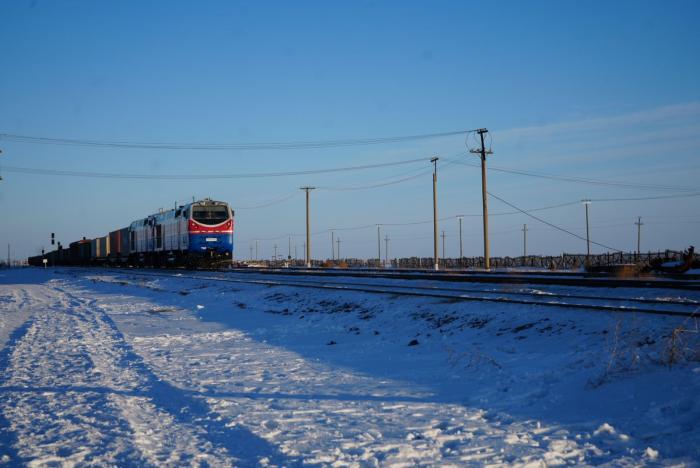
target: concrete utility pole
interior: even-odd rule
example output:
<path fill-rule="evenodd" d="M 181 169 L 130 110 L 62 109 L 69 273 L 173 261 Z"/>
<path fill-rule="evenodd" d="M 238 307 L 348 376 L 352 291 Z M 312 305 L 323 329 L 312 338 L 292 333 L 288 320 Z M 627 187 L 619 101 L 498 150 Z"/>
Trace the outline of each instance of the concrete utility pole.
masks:
<path fill-rule="evenodd" d="M 316 188 L 307 186 L 305 187 L 301 187 L 301 190 L 304 190 L 306 194 L 306 248 L 305 250 L 306 256 L 305 260 L 307 269 L 311 267 L 311 260 L 310 237 L 310 229 L 309 206 L 309 192 Z"/>
<path fill-rule="evenodd" d="M 274 254 L 273 261 L 276 261 L 277 259 L 277 244 L 274 244 Z"/>
<path fill-rule="evenodd" d="M 378 260 L 377 267 L 381 266 L 381 242 L 380 229 L 380 225 L 377 225 L 377 238 L 378 256 Z"/>
<path fill-rule="evenodd" d="M 439 270 L 438 245 L 438 231 L 437 208 L 437 162 L 439 159 L 438 157 L 434 157 L 429 161 L 434 165 L 433 178 L 433 213 L 434 243 L 434 270 Z"/>
<path fill-rule="evenodd" d="M 463 216 L 459 215 L 461 216 L 458 216 L 459 222 L 459 251 L 460 255 L 459 264 L 461 268 L 463 265 L 463 257 L 464 259 L 463 250 L 463 243 L 462 228 L 462 224 Z"/>
<path fill-rule="evenodd" d="M 291 236 L 288 236 L 288 260 L 291 260 Z"/>
<path fill-rule="evenodd" d="M 524 224 L 522 229 L 523 233 L 523 258 L 527 257 L 527 233 L 528 229 L 526 224 Z"/>
<path fill-rule="evenodd" d="M 341 259 L 340 254 L 340 247 L 341 239 L 338 237 L 336 241 L 337 245 L 337 259 L 339 260 Z"/>
<path fill-rule="evenodd" d="M 637 256 L 639 257 L 641 252 L 640 251 L 641 230 L 641 227 L 644 223 L 641 222 L 641 217 L 638 217 L 638 221 L 634 224 L 637 225 Z"/>
<path fill-rule="evenodd" d="M 388 262 L 388 251 L 389 239 L 388 235 L 389 234 L 385 235 L 385 258 L 384 265 L 386 268 L 386 266 Z"/>
<path fill-rule="evenodd" d="M 486 158 L 487 154 L 493 154 L 492 150 L 486 150 L 484 142 L 484 135 L 489 132 L 487 129 L 483 128 L 476 131 L 480 136 L 481 148 L 479 149 L 470 150 L 470 152 L 480 155 L 481 163 L 482 187 L 483 220 L 484 244 L 484 265 L 486 270 L 490 270 L 489 236 L 488 238 L 488 210 L 487 193 L 486 170 Z"/>
<path fill-rule="evenodd" d="M 442 240 L 442 254 L 443 268 L 447 267 L 446 266 L 445 261 L 445 239 L 446 235 L 444 229 L 441 234 Z"/>
<path fill-rule="evenodd" d="M 582 202 L 585 207 L 586 230 L 587 250 L 587 256 L 586 258 L 588 262 L 590 255 L 590 247 L 589 224 L 589 206 L 592 202 L 588 199 L 583 199 Z"/>
<path fill-rule="evenodd" d="M 334 231 L 331 231 L 331 244 L 332 256 L 332 260 L 335 260 L 335 252 Z"/>

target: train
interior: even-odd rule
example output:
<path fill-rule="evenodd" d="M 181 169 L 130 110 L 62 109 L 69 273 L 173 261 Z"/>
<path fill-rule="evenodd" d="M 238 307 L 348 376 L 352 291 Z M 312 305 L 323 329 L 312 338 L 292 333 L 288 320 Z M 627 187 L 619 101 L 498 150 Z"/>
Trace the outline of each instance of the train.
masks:
<path fill-rule="evenodd" d="M 72 265 L 79 266 L 93 265 L 116 266 L 186 266 L 190 267 L 219 265 L 232 262 L 233 254 L 234 212 L 227 203 L 207 198 L 156 213 L 134 221 L 129 226 L 112 231 L 104 236 L 91 239 L 84 238 L 70 243 L 67 249 L 58 244 L 58 249 L 28 258 L 28 264 L 36 266 Z"/>

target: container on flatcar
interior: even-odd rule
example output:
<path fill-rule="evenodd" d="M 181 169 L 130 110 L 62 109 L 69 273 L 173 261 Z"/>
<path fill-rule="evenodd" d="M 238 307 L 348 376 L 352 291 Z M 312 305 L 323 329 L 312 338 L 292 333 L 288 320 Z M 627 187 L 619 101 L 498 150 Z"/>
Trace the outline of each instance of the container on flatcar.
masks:
<path fill-rule="evenodd" d="M 105 258 L 109 256 L 110 251 L 110 247 L 109 236 L 106 236 L 98 238 L 99 246 L 99 258 Z"/>
<path fill-rule="evenodd" d="M 109 232 L 108 240 L 109 252 L 107 256 L 114 261 L 126 261 L 130 253 L 130 240 L 129 229 L 128 227 Z"/>

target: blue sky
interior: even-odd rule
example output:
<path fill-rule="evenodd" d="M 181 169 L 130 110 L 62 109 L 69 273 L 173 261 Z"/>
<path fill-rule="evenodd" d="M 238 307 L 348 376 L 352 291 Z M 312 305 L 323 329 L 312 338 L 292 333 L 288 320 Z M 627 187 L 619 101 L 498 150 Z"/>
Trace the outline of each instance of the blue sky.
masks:
<path fill-rule="evenodd" d="M 489 188 L 495 194 L 527 210 L 579 200 L 653 197 L 687 193 L 699 187 L 700 111 L 700 4 L 692 1 L 650 2 L 123 2 L 1 1 L 0 6 L 0 133 L 84 139 L 202 143 L 238 143 L 394 136 L 488 127 L 493 136 L 493 167 L 630 183 L 670 186 L 679 190 L 586 184 L 490 171 Z M 5 214 L 0 229 L 0 245 L 12 244 L 16 258 L 36 253 L 54 231 L 65 244 L 82 236 L 95 237 L 191 196 L 224 199 L 237 209 L 237 256 L 246 259 L 253 239 L 261 238 L 260 256 L 271 256 L 274 242 L 286 253 L 286 235 L 304 233 L 304 201 L 298 186 L 327 187 L 312 194 L 312 230 L 431 220 L 431 174 L 394 185 L 364 190 L 337 190 L 389 181 L 431 169 L 429 163 L 347 173 L 277 178 L 188 181 L 97 179 L 25 175 L 2 170 L 2 166 L 146 174 L 245 173 L 350 166 L 440 156 L 439 211 L 443 217 L 480 213 L 480 176 L 461 136 L 414 142 L 317 150 L 257 151 L 133 150 L 31 144 L 0 140 L 0 210 Z M 684 248 L 699 241 L 700 219 L 696 197 L 592 203 L 591 239 L 626 251 L 636 248 L 636 216 L 643 216 L 642 249 Z M 492 217 L 492 256 L 521 254 L 523 222 L 529 224 L 529 253 L 585 252 L 585 243 L 519 214 Z M 392 256 L 432 255 L 431 224 L 386 227 Z M 342 256 L 371 257 L 376 249 L 375 229 L 340 230 Z M 573 205 L 535 213 L 544 219 L 580 234 L 585 233 L 583 206 Z M 481 253 L 480 218 L 464 218 L 465 255 Z M 447 256 L 458 254 L 457 220 L 444 221 Z M 314 257 L 330 257 L 330 233 L 314 235 Z M 244 209 L 297 192 L 297 196 L 262 209 Z M 513 210 L 494 199 L 489 200 L 494 214 Z M 302 236 L 293 238 L 301 253 Z"/>

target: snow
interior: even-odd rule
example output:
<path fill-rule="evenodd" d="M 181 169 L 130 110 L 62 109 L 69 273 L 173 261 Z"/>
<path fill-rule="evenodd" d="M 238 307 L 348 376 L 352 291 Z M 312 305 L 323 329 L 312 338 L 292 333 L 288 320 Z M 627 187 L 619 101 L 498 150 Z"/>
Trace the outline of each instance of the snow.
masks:
<path fill-rule="evenodd" d="M 147 277 L 124 271 L 89 269 L 15 269 L 0 273 L 0 462 L 30 464 L 285 466 L 312 464 L 341 466 L 519 464 L 696 464 L 700 459 L 700 401 L 700 350 L 696 320 L 678 317 L 627 315 L 508 304 L 476 303 L 213 281 L 202 276 Z M 666 298 L 667 291 L 618 289 L 604 294 Z M 537 287 L 537 294 L 590 293 L 576 288 Z M 682 293 L 682 299 L 700 301 L 700 293 Z"/>

